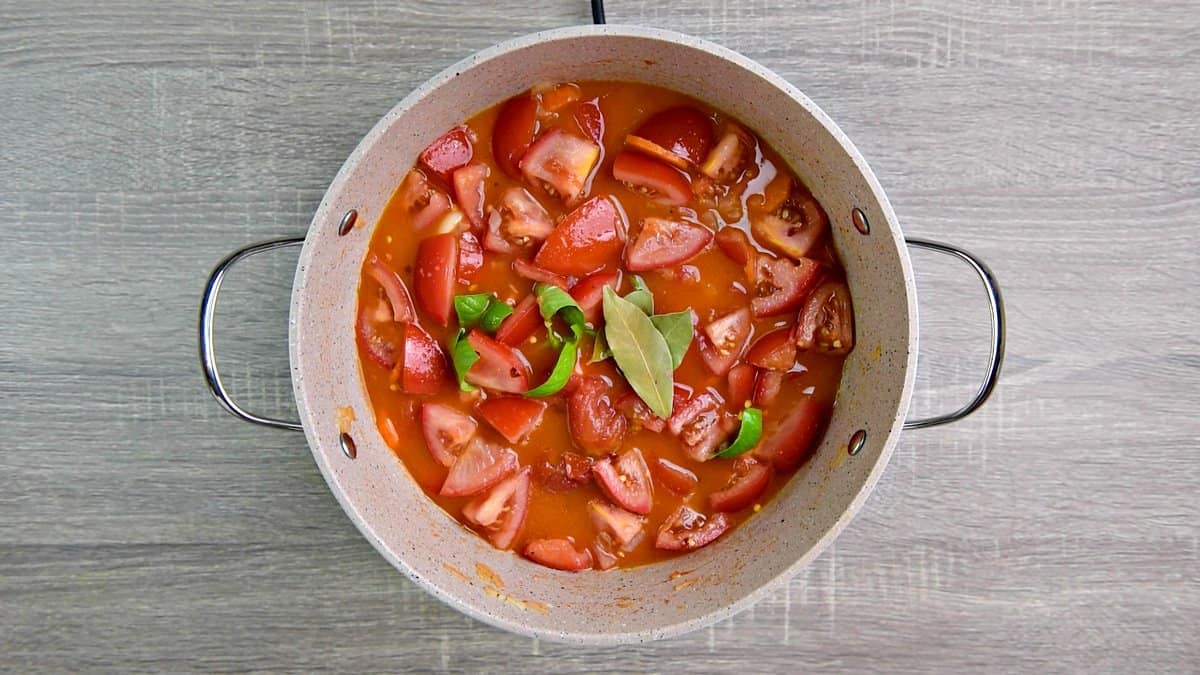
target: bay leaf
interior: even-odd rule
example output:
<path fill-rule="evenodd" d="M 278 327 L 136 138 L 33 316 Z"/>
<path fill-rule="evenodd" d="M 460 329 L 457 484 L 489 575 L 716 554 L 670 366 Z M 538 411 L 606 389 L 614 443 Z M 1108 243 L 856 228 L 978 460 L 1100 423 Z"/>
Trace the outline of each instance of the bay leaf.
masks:
<path fill-rule="evenodd" d="M 603 289 L 603 311 L 605 319 L 605 337 L 614 359 L 631 387 L 655 414 L 665 419 L 671 415 L 673 398 L 673 372 L 671 351 L 665 339 L 641 308 L 621 297 L 608 286 Z"/>
<path fill-rule="evenodd" d="M 673 369 L 678 368 L 691 344 L 694 335 L 693 312 L 689 309 L 679 312 L 650 316 L 651 321 L 663 337 L 667 344 L 672 358 Z"/>

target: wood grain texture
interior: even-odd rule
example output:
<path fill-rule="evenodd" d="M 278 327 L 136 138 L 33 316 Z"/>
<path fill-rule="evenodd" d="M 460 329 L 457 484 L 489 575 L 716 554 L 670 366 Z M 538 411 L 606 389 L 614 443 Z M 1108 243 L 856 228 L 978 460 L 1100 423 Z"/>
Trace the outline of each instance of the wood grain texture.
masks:
<path fill-rule="evenodd" d="M 761 61 L 807 92 L 843 127 L 871 162 L 909 234 L 951 241 L 985 257 L 1005 288 L 1010 322 L 1008 367 L 994 399 L 974 417 L 952 426 L 906 434 L 874 496 L 839 541 L 782 591 L 737 617 L 682 639 L 624 649 L 576 649 L 515 637 L 471 621 L 429 597 L 378 557 L 337 508 L 299 435 L 245 426 L 224 414 L 206 394 L 196 361 L 194 327 L 203 277 L 227 250 L 255 240 L 302 233 L 326 185 L 361 135 L 403 94 L 453 61 L 510 36 L 589 20 L 586 3 L 326 2 L 8 2 L 0 4 L 0 261 L 0 431 L 9 444 L 0 461 L 0 670 L 676 671 L 1197 671 L 1200 667 L 1200 301 L 1195 218 L 1200 204 L 1200 10 L 1194 2 L 953 1 L 612 1 L 608 20 L 672 28 L 715 40 Z M 239 268 L 222 299 L 219 348 L 239 396 L 256 411 L 289 414 L 285 310 L 295 253 L 283 253 Z M 968 397 L 982 366 L 986 318 L 977 284 L 954 262 L 917 252 L 921 299 L 922 362 L 914 413 L 947 410 Z"/>

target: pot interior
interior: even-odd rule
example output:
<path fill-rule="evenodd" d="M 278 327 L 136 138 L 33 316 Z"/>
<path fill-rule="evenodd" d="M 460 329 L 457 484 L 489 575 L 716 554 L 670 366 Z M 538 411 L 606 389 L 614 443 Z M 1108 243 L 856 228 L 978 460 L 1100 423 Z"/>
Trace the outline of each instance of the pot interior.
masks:
<path fill-rule="evenodd" d="M 573 642 L 610 643 L 653 639 L 701 627 L 747 606 L 818 553 L 858 509 L 885 464 L 908 405 L 916 350 L 915 298 L 909 261 L 893 214 L 873 175 L 848 140 L 813 103 L 777 76 L 728 50 L 674 33 L 629 27 L 589 26 L 530 35 L 482 52 L 446 70 L 396 105 L 364 139 L 339 172 L 316 213 L 301 256 L 293 290 L 290 343 L 295 393 L 313 455 L 335 495 L 360 530 L 387 559 L 437 596 L 470 615 L 513 631 Z M 817 452 L 762 511 L 714 545 L 672 561 L 631 569 L 573 574 L 550 570 L 496 549 L 461 526 L 427 498 L 377 432 L 360 373 L 353 331 L 359 271 L 376 218 L 422 148 L 452 125 L 539 82 L 583 79 L 633 80 L 664 86 L 706 101 L 742 120 L 784 156 L 826 209 L 854 298 L 857 345 L 846 362 L 832 424 Z M 341 406 L 353 408 L 356 459 L 341 450 L 336 418 Z M 364 226 L 339 237 L 338 222 L 353 207 Z M 851 220 L 856 206 L 865 214 L 871 233 L 861 235 Z M 854 456 L 847 449 L 851 438 L 861 428 L 866 441 Z"/>

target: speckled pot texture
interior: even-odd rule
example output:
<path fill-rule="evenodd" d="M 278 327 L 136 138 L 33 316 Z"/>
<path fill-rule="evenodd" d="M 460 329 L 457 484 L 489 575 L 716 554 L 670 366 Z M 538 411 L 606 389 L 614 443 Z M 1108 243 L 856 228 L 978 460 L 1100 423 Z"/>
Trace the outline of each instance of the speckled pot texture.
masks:
<path fill-rule="evenodd" d="M 634 643 L 664 638 L 700 628 L 741 611 L 784 583 L 823 550 L 854 516 L 882 473 L 901 429 L 913 385 L 917 344 L 916 298 L 910 263 L 894 213 L 872 172 L 846 136 L 816 105 L 783 79 L 741 55 L 702 40 L 667 31 L 610 25 L 569 28 L 525 36 L 483 51 L 443 71 L 397 104 L 365 137 L 336 176 L 314 217 L 297 268 L 291 306 L 290 351 L 295 393 L 309 446 L 330 488 L 357 527 L 385 558 L 424 588 L 458 610 L 500 628 L 545 639 L 586 644 Z M 360 269 L 376 219 L 418 152 L 450 126 L 539 82 L 580 79 L 626 79 L 668 87 L 708 102 L 742 120 L 782 154 L 827 209 L 855 303 L 857 345 L 847 361 L 830 429 L 813 457 L 763 510 L 716 544 L 671 561 L 625 570 L 574 574 L 550 570 L 488 545 L 427 499 L 377 431 L 360 372 L 353 330 Z M 358 448 L 353 460 L 341 450 L 336 415 L 342 405 L 352 408 L 356 416 L 350 432 Z M 357 209 L 361 226 L 340 237 L 337 226 L 348 209 Z M 860 208 L 871 225 L 869 234 L 861 234 L 852 223 L 853 208 Z M 847 448 L 853 433 L 866 431 L 866 442 L 855 455 Z"/>

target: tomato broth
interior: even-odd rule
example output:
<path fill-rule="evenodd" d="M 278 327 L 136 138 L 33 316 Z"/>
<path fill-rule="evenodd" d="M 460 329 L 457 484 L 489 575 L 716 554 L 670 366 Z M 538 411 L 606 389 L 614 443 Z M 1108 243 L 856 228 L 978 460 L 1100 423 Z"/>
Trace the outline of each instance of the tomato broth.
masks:
<path fill-rule="evenodd" d="M 758 512 L 817 446 L 832 410 L 846 354 L 854 344 L 850 299 L 823 209 L 777 154 L 737 121 L 695 99 L 656 86 L 597 81 L 540 86 L 471 117 L 431 145 L 395 192 L 376 224 L 363 270 L 356 327 L 362 372 L 381 434 L 426 493 L 445 511 L 497 545 L 559 570 L 603 569 L 662 561 L 708 544 Z M 675 314 L 674 346 L 690 340 L 677 367 L 642 370 L 638 362 L 661 364 L 672 345 L 657 317 Z M 564 295 L 577 300 L 586 322 L 570 309 L 543 316 Z M 597 338 L 609 344 L 614 355 L 598 361 Z M 477 309 L 483 314 L 469 331 L 460 324 Z M 549 395 L 524 395 L 550 379 Z M 637 303 L 649 293 L 652 315 Z"/>

